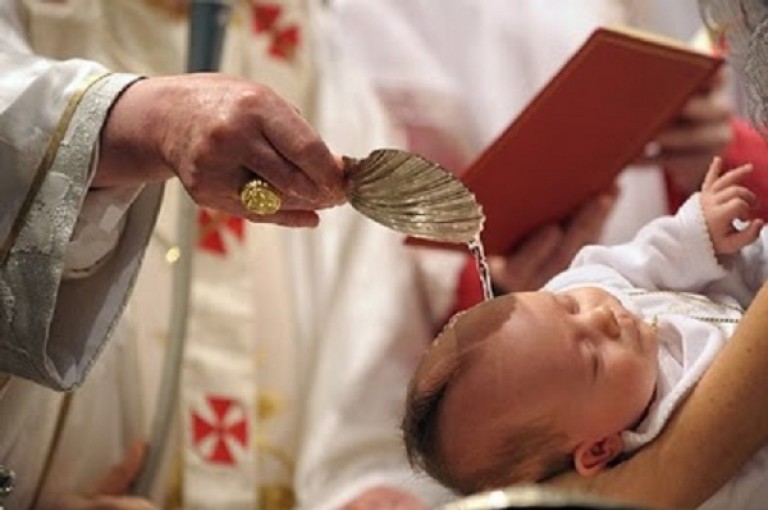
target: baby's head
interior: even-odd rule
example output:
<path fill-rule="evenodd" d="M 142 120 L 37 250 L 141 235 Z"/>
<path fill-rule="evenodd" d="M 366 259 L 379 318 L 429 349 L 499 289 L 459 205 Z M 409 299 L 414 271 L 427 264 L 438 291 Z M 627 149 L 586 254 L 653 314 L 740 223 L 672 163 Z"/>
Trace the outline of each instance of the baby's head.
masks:
<path fill-rule="evenodd" d="M 425 355 L 410 385 L 403 427 L 406 446 L 410 460 L 447 486 L 466 494 L 512 484 L 540 481 L 574 466 L 584 476 L 596 473 L 622 452 L 621 431 L 632 427 L 643 415 L 653 395 L 657 374 L 657 343 L 654 329 L 626 310 L 613 296 L 598 288 L 585 287 L 556 293 L 536 292 L 511 294 L 482 303 L 454 319 L 441 333 Z"/>

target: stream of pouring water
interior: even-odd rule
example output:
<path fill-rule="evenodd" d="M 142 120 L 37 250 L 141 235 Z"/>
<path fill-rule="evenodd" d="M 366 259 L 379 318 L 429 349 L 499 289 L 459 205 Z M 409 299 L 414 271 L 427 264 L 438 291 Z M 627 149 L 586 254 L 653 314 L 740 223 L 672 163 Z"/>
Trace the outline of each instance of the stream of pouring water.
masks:
<path fill-rule="evenodd" d="M 475 259 L 480 277 L 483 293 L 484 300 L 489 300 L 494 298 L 490 273 L 487 258 L 484 252 L 484 249 L 479 233 L 473 240 L 467 243 L 468 248 Z"/>

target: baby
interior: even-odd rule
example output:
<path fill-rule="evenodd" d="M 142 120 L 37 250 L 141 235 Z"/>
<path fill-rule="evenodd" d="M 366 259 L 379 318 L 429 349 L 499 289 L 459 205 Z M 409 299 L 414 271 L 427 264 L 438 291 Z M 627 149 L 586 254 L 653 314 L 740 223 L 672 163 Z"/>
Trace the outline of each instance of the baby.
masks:
<path fill-rule="evenodd" d="M 541 481 L 570 468 L 587 477 L 622 459 L 656 437 L 673 410 L 689 392 L 733 330 L 766 274 L 762 220 L 750 218 L 758 199 L 740 183 L 752 166 L 740 167 L 723 174 L 720 159 L 713 160 L 699 194 L 692 196 L 675 216 L 661 217 L 643 228 L 632 242 L 614 247 L 590 246 L 577 255 L 570 269 L 553 279 L 542 291 L 509 294 L 480 304 L 453 319 L 428 350 L 410 385 L 403 428 L 409 459 L 442 483 L 464 494 L 513 484 Z"/>

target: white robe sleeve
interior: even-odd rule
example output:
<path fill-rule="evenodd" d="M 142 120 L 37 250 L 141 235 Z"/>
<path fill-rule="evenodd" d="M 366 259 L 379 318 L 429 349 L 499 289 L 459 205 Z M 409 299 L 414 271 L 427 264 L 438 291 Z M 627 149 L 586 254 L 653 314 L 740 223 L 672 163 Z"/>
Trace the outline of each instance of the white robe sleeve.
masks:
<path fill-rule="evenodd" d="M 123 234 L 111 255 L 90 277 L 73 280 L 64 279 L 65 255 L 88 190 L 98 136 L 111 104 L 125 88 L 139 77 L 132 75 L 106 75 L 103 67 L 91 62 L 76 60 L 57 62 L 40 58 L 31 52 L 24 38 L 17 0 L 0 3 L 0 192 L 0 372 L 23 377 L 56 389 L 70 389 L 81 382 L 96 355 L 100 351 L 121 311 L 152 227 L 160 197 L 160 186 L 147 188 L 127 214 Z"/>

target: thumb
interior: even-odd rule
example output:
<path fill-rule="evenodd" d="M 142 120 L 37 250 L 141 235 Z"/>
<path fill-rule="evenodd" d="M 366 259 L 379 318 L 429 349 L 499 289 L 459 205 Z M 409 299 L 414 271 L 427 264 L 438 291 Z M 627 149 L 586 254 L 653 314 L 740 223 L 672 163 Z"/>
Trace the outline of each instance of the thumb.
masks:
<path fill-rule="evenodd" d="M 744 246 L 751 243 L 757 239 L 760 235 L 760 231 L 765 225 L 765 221 L 759 218 L 755 218 L 750 220 L 747 227 L 738 234 Z"/>

